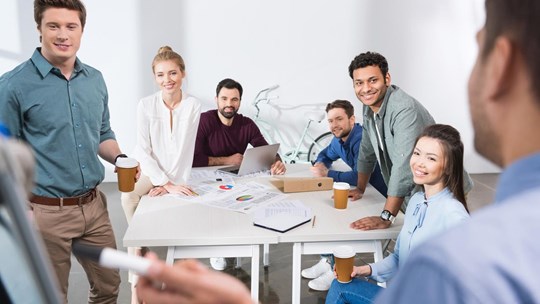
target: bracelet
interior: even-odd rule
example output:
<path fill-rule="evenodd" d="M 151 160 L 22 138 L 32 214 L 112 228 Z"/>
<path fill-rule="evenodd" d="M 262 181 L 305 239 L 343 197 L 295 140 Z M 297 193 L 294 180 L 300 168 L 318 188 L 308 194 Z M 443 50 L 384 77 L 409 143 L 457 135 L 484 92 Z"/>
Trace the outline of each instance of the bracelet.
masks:
<path fill-rule="evenodd" d="M 128 156 L 125 154 L 120 154 L 116 156 L 115 159 L 114 163 L 116 163 L 118 158 L 121 158 L 119 157 L 123 158 L 127 158 Z"/>

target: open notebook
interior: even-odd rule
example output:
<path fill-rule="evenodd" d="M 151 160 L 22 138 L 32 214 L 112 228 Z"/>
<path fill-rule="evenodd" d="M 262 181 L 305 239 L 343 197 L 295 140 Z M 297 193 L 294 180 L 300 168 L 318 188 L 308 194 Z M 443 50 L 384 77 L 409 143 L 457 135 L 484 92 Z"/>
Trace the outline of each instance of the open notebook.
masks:
<path fill-rule="evenodd" d="M 275 202 L 269 204 L 256 210 L 253 216 L 253 224 L 256 226 L 283 233 L 302 225 L 311 221 L 312 217 L 311 209 L 306 207 L 299 201 L 293 201 L 284 200 Z"/>

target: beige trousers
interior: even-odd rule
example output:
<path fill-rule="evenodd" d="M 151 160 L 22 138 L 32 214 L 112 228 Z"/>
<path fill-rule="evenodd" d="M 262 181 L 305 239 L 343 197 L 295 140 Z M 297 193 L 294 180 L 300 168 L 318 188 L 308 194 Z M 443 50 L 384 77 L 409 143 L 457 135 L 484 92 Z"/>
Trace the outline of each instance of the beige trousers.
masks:
<path fill-rule="evenodd" d="M 49 206 L 31 203 L 34 219 L 42 236 L 53 267 L 57 275 L 60 287 L 64 297 L 63 301 L 67 303 L 68 282 L 71 264 L 72 241 L 79 240 L 87 244 L 102 247 L 116 248 L 115 238 L 108 213 L 106 196 L 98 190 L 99 195 L 92 201 L 80 206 Z M 119 290 L 120 278 L 118 269 L 103 268 L 96 263 L 87 259 L 76 257 L 86 273 L 90 286 L 88 303 L 116 303 Z"/>

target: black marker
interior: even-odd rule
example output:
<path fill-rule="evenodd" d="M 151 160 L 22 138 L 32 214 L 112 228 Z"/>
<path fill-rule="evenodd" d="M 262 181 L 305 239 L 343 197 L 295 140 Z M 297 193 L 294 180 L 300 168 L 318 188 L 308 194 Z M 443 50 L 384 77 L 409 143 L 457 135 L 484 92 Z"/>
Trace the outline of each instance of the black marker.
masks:
<path fill-rule="evenodd" d="M 110 248 L 104 248 L 82 244 L 79 242 L 73 242 L 72 250 L 78 256 L 97 262 L 102 266 L 109 268 L 118 268 L 124 270 L 131 270 L 141 275 L 146 275 L 151 264 L 151 261 L 140 256 L 128 255 L 127 253 Z"/>

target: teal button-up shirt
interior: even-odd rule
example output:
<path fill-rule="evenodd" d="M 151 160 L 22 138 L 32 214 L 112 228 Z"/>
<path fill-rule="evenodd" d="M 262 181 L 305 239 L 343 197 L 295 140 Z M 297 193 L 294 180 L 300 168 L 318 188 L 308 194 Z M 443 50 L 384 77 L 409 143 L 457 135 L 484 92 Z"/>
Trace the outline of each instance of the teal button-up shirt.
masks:
<path fill-rule="evenodd" d="M 414 185 L 412 174 L 409 163 L 416 139 L 425 127 L 435 123 L 431 115 L 419 102 L 395 85 L 390 85 L 378 113 L 374 113 L 368 106 L 363 105 L 363 134 L 357 166 L 358 172 L 371 173 L 378 161 L 380 165 L 381 172 L 388 187 L 387 196 L 404 197 L 406 201 L 402 208 L 406 206 Z M 381 134 L 383 149 L 379 148 L 376 123 Z"/>
<path fill-rule="evenodd" d="M 12 135 L 28 143 L 34 151 L 36 159 L 36 186 L 32 193 L 40 196 L 57 197 L 69 197 L 82 194 L 97 186 L 104 179 L 104 168 L 98 158 L 99 143 L 109 139 L 115 139 L 114 132 L 110 129 L 107 88 L 100 72 L 77 59 L 74 70 L 69 80 L 62 75 L 59 69 L 51 65 L 40 53 L 41 49 L 37 48 L 31 58 L 0 78 L 0 121 L 6 124 Z"/>

